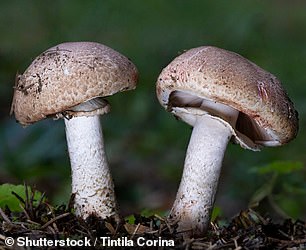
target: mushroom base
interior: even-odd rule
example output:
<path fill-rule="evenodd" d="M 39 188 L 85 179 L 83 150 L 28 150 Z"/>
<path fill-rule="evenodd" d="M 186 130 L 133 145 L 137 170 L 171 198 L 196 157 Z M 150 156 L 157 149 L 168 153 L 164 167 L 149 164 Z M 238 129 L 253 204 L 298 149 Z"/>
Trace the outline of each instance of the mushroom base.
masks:
<path fill-rule="evenodd" d="M 176 199 L 168 217 L 168 222 L 173 225 L 178 225 L 177 231 L 183 233 L 183 237 L 198 237 L 202 236 L 209 226 L 211 214 L 213 207 L 224 154 L 229 141 L 233 134 L 231 126 L 219 118 L 208 115 L 198 116 L 194 126 L 187 151 L 182 179 L 177 194 Z"/>
<path fill-rule="evenodd" d="M 66 131 L 66 135 L 72 171 L 72 193 L 74 196 L 74 206 L 76 215 L 84 219 L 86 219 L 90 214 L 104 219 L 108 217 L 113 217 L 117 220 L 119 219 L 112 178 L 107 162 L 104 150 L 103 136 L 98 115 L 91 117 L 76 117 L 69 119 L 65 119 Z"/>

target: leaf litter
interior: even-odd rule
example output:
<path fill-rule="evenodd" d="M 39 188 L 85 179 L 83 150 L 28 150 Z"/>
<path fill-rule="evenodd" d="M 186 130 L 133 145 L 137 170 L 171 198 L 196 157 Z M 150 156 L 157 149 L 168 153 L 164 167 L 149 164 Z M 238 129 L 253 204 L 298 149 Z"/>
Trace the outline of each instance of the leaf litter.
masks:
<path fill-rule="evenodd" d="M 102 237 L 112 239 L 124 238 L 134 240 L 139 237 L 143 237 L 147 240 L 156 240 L 161 239 L 174 241 L 174 247 L 164 246 L 153 247 L 151 246 L 145 247 L 135 246 L 131 247 L 125 246 L 124 249 L 196 249 L 208 249 L 212 250 L 219 249 L 286 249 L 290 250 L 297 249 L 306 249 L 306 222 L 299 220 L 293 221 L 290 219 L 286 219 L 281 223 L 275 223 L 268 217 L 264 217 L 252 209 L 248 209 L 241 212 L 230 220 L 226 226 L 219 226 L 217 222 L 211 223 L 209 231 L 203 238 L 193 239 L 184 239 L 174 226 L 168 224 L 165 218 L 158 215 L 144 216 L 137 214 L 133 215 L 135 219 L 132 224 L 126 220 L 122 219 L 120 223 L 111 218 L 103 220 L 91 215 L 85 222 L 78 218 L 73 214 L 72 201 L 67 206 L 63 205 L 55 207 L 48 203 L 46 199 L 42 196 L 37 202 L 34 198 L 36 190 L 25 187 L 27 197 L 23 200 L 19 195 L 15 196 L 20 200 L 21 211 L 16 212 L 12 211 L 7 207 L 4 209 L 0 209 L 0 249 L 13 249 L 5 245 L 5 241 L 6 237 L 28 237 L 33 240 L 43 238 L 53 240 L 68 239 L 83 239 L 86 237 L 96 244 L 93 249 L 120 249 L 120 247 L 111 247 L 103 245 Z M 39 248 L 35 247 L 35 249 L 59 249 L 56 247 L 43 247 Z M 76 246 L 71 249 L 78 249 Z M 71 248 L 65 247 L 66 250 Z"/>

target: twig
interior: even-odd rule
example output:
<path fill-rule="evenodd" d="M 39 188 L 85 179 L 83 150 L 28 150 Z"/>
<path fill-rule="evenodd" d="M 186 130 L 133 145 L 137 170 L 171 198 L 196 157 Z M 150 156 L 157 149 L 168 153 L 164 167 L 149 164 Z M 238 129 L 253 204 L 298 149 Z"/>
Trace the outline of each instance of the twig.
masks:
<path fill-rule="evenodd" d="M 63 214 L 62 214 L 52 219 L 46 223 L 40 228 L 43 229 L 47 227 L 54 222 L 71 214 L 68 212 Z"/>
<path fill-rule="evenodd" d="M 133 238 L 137 232 L 140 226 L 140 223 L 138 223 L 132 235 L 131 234 L 131 239 L 133 239 Z"/>
<path fill-rule="evenodd" d="M 283 240 L 270 237 L 266 237 L 270 240 L 274 242 L 278 242 L 284 244 L 288 244 L 288 245 L 293 243 L 296 244 L 301 244 L 306 243 L 306 239 L 289 240 Z"/>
<path fill-rule="evenodd" d="M 12 223 L 8 217 L 6 215 L 2 209 L 0 207 L 0 214 L 5 221 L 10 224 L 12 224 Z"/>
<path fill-rule="evenodd" d="M 27 211 L 26 212 L 26 208 L 24 208 L 20 203 L 19 205 L 20 207 L 23 211 L 27 218 L 27 220 L 31 220 L 31 219 Z"/>
<path fill-rule="evenodd" d="M 174 231 L 168 223 L 167 220 L 166 220 L 157 214 L 154 215 L 154 216 L 159 219 L 159 220 L 164 222 L 166 225 L 170 233 L 172 234 L 173 232 Z"/>

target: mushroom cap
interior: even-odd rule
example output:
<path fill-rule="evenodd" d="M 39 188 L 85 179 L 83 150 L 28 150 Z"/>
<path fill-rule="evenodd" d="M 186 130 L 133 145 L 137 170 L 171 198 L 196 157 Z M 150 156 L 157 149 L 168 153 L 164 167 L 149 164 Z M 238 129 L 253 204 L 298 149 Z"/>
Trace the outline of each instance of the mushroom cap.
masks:
<path fill-rule="evenodd" d="M 23 125 L 27 125 L 48 117 L 60 117 L 62 113 L 80 104 L 98 97 L 106 97 L 122 91 L 134 89 L 136 85 L 138 74 L 136 67 L 130 60 L 116 51 L 104 45 L 93 42 L 68 42 L 54 46 L 37 56 L 23 74 L 16 77 L 15 89 L 12 106 L 12 111 L 15 115 L 17 121 Z M 104 102 L 104 106 L 99 109 L 99 114 L 107 113 L 109 110 L 108 102 Z M 97 112 L 90 112 L 86 115 L 92 115 Z"/>
<path fill-rule="evenodd" d="M 213 108 L 205 111 L 206 103 L 226 105 L 240 112 L 233 130 L 233 136 L 234 142 L 239 143 L 242 147 L 254 150 L 258 150 L 262 146 L 277 146 L 288 142 L 296 137 L 298 129 L 298 114 L 291 101 L 282 87 L 280 82 L 275 76 L 259 67 L 250 61 L 235 53 L 222 49 L 210 46 L 205 46 L 191 49 L 174 59 L 167 67 L 163 69 L 158 79 L 156 88 L 158 100 L 166 109 L 193 126 L 183 113 L 194 114 L 199 114 L 199 109 L 212 115 L 220 116 L 217 111 L 215 114 Z M 176 98 L 178 92 L 189 97 L 185 100 Z"/>

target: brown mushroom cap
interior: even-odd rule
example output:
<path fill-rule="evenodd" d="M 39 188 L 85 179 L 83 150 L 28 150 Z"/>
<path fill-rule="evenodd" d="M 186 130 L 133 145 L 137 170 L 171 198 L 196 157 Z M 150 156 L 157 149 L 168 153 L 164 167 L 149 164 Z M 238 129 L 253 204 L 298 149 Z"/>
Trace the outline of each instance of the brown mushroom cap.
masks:
<path fill-rule="evenodd" d="M 59 117 L 61 113 L 89 100 L 99 97 L 106 97 L 118 92 L 133 89 L 135 89 L 138 76 L 137 70 L 135 66 L 129 59 L 112 49 L 102 44 L 91 42 L 71 42 L 60 44 L 49 49 L 38 56 L 26 70 L 22 75 L 17 76 L 14 96 L 13 99 L 12 109 L 18 122 L 25 126 L 50 116 Z M 99 113 L 106 113 L 110 109 L 106 101 L 104 108 L 100 109 Z"/>
<path fill-rule="evenodd" d="M 238 143 L 243 147 L 255 150 L 260 146 L 277 146 L 288 142 L 296 137 L 298 129 L 298 114 L 294 108 L 293 104 L 282 87 L 280 81 L 273 75 L 238 54 L 214 47 L 208 46 L 204 46 L 188 50 L 176 58 L 162 71 L 157 81 L 157 96 L 160 102 L 167 110 L 172 111 L 178 108 L 183 109 L 185 112 L 196 113 L 195 109 L 205 109 L 202 101 L 227 105 L 239 111 L 239 115 L 234 130 L 234 141 Z M 193 101 L 185 101 L 176 97 L 176 93 L 183 93 L 194 98 Z M 213 115 L 220 116 L 212 110 L 205 111 Z"/>

